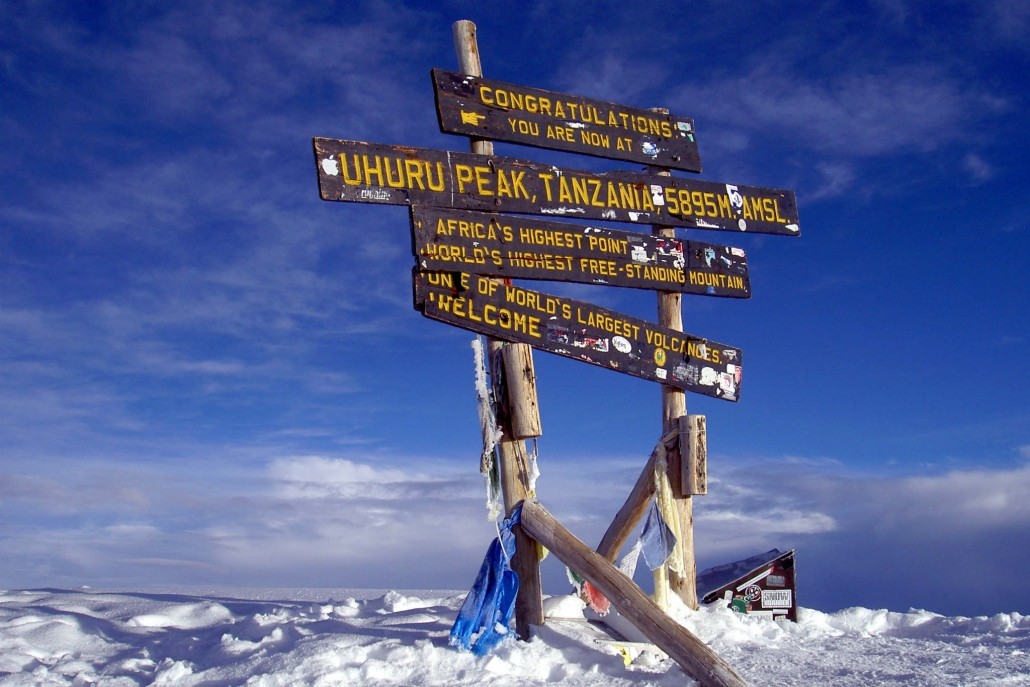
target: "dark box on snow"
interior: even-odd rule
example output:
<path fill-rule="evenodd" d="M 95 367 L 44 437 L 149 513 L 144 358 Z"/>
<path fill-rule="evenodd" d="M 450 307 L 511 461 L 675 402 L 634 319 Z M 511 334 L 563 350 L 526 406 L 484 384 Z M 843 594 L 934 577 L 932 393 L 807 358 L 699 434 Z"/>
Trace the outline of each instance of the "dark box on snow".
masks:
<path fill-rule="evenodd" d="M 706 604 L 723 601 L 739 612 L 778 619 L 797 620 L 797 605 L 795 563 L 795 551 L 780 552 L 777 548 L 767 552 L 735 562 L 713 567 L 702 571 L 697 578 L 697 597 Z"/>

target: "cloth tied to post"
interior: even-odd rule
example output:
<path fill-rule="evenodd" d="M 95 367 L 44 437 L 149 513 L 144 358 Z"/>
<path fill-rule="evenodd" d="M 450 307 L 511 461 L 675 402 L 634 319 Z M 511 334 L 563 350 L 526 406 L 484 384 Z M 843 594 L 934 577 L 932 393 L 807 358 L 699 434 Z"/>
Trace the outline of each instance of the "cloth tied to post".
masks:
<path fill-rule="evenodd" d="M 511 569 L 510 560 L 515 551 L 515 541 L 512 527 L 520 523 L 521 507 L 520 503 L 508 518 L 499 523 L 498 537 L 491 542 L 473 586 L 463 602 L 449 636 L 449 644 L 463 650 L 470 650 L 473 654 L 481 656 L 486 654 L 503 639 L 511 633 L 509 629 L 519 585 L 518 575 Z"/>
<path fill-rule="evenodd" d="M 649 569 L 653 571 L 662 566 L 670 557 L 675 547 L 677 541 L 675 536 L 661 515 L 656 501 L 652 501 L 644 527 L 640 537 L 641 551 Z"/>

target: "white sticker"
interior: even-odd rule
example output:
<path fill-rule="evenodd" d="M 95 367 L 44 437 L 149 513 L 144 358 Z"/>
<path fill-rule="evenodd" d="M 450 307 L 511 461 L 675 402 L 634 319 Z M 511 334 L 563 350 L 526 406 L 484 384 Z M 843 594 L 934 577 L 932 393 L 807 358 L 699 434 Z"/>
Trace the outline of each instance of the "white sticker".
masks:
<path fill-rule="evenodd" d="M 655 375 L 658 379 L 662 379 L 662 380 L 666 379 L 667 374 L 667 370 L 660 368 L 655 368 Z"/>
<path fill-rule="evenodd" d="M 743 210 L 744 203 L 744 199 L 737 186 L 727 184 L 726 189 L 731 205 L 735 211 L 740 212 Z"/>
<path fill-rule="evenodd" d="M 339 175 L 339 168 L 338 161 L 333 158 L 325 158 L 321 160 L 321 166 L 323 171 L 326 175 L 333 176 Z"/>
<path fill-rule="evenodd" d="M 703 367 L 701 373 L 699 384 L 706 386 L 714 386 L 718 380 L 718 376 L 715 370 L 710 367 Z"/>
<path fill-rule="evenodd" d="M 792 604 L 792 590 L 788 589 L 773 590 L 771 589 L 766 589 L 762 591 L 761 600 L 761 604 L 763 608 L 790 608 Z"/>
<path fill-rule="evenodd" d="M 388 190 L 380 188 L 360 188 L 357 193 L 357 197 L 365 200 L 387 202 L 391 199 L 390 193 Z"/>
<path fill-rule="evenodd" d="M 664 190 L 661 185 L 654 184 L 650 186 L 653 204 L 656 206 L 665 206 Z"/>
<path fill-rule="evenodd" d="M 617 351 L 626 354 L 632 351 L 632 346 L 626 338 L 617 335 L 612 338 L 612 344 Z"/>

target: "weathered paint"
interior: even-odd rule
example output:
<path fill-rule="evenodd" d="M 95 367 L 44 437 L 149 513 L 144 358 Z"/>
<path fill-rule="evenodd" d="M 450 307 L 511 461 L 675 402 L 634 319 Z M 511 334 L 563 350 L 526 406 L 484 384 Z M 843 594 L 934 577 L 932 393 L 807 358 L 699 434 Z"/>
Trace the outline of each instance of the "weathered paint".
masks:
<path fill-rule="evenodd" d="M 431 73 L 441 131 L 585 154 L 695 172 L 701 172 L 701 163 L 692 119 L 581 97 L 434 69 Z"/>
<path fill-rule="evenodd" d="M 645 379 L 724 400 L 738 401 L 742 369 L 742 352 L 737 348 L 678 331 L 584 302 L 534 291 L 483 276 L 464 273 L 414 272 L 414 306 L 428 317 L 503 340 L 529 344 L 535 348 Z"/>
<path fill-rule="evenodd" d="M 799 235 L 795 196 L 789 191 L 628 172 L 591 173 L 510 158 L 322 138 L 313 140 L 321 197 L 326 200 L 449 207 L 474 210 L 563 216 L 730 231 Z"/>
<path fill-rule="evenodd" d="M 413 206 L 411 210 L 413 249 L 419 267 L 425 270 L 463 271 L 500 277 L 572 282 L 680 292 L 723 297 L 747 298 L 751 295 L 746 256 L 742 249 L 701 242 L 665 238 L 601 227 L 551 221 L 528 216 L 501 215 L 453 209 Z"/>

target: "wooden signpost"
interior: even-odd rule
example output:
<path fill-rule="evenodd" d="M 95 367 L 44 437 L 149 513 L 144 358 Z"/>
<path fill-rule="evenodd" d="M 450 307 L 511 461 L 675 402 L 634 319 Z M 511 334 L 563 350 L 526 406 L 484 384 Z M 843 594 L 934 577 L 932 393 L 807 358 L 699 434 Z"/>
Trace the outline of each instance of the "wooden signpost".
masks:
<path fill-rule="evenodd" d="M 506 278 L 519 278 L 597 284 L 737 298 L 749 298 L 751 294 L 746 257 L 743 249 L 671 238 L 656 238 L 649 235 L 580 224 L 562 223 L 521 216 L 508 216 L 450 209 L 413 206 L 411 210 L 413 249 L 419 266 L 425 270 L 461 271 Z"/>
<path fill-rule="evenodd" d="M 440 70 L 431 71 L 441 131 L 523 144 L 696 172 L 701 172 L 701 162 L 695 137 L 693 120 L 591 99 Z"/>
<path fill-rule="evenodd" d="M 493 454 L 497 464 L 505 514 L 509 518 L 519 504 L 533 495 L 531 469 L 525 444 L 521 439 L 530 435 L 522 430 L 530 430 L 538 436 L 540 427 L 517 429 L 518 422 L 513 412 L 516 407 L 537 407 L 531 347 L 524 344 L 513 344 L 488 336 L 487 341 L 490 375 L 494 382 L 497 413 L 497 426 L 501 434 Z M 528 640 L 532 634 L 532 627 L 544 623 L 542 586 L 537 545 L 519 525 L 513 531 L 516 550 L 509 564 L 519 580 L 519 591 L 515 600 L 515 627 L 517 635 Z M 471 75 L 482 76 L 482 71 L 474 24 L 468 21 L 454 22 L 452 29 L 459 69 Z M 474 154 L 489 156 L 493 154 L 493 142 L 484 139 L 469 138 L 469 147 Z M 520 379 L 519 389 L 531 397 L 512 400 L 513 387 L 505 381 L 513 378 Z"/>
<path fill-rule="evenodd" d="M 691 634 L 671 620 L 610 563 L 658 488 L 675 495 L 679 514 L 665 514 L 682 533 L 682 576 L 673 582 L 686 604 L 695 608 L 691 494 L 707 493 L 705 418 L 686 415 L 684 390 L 730 401 L 739 400 L 743 353 L 737 348 L 682 332 L 681 293 L 738 298 L 752 295 L 744 250 L 676 238 L 674 227 L 794 236 L 800 233 L 794 192 L 673 177 L 669 169 L 701 172 L 692 119 L 482 78 L 474 24 L 463 20 L 453 26 L 460 73 L 431 70 L 441 130 L 470 136 L 471 152 L 465 153 L 327 138 L 312 139 L 320 193 L 324 200 L 408 205 L 411 209 L 414 303 L 424 316 L 488 336 L 492 378 L 515 376 L 532 388 L 531 347 L 662 384 L 663 436 L 595 554 L 570 534 L 532 498 L 523 437 L 540 435 L 539 421 L 517 430 L 503 404 L 496 421 L 504 428 L 496 449 L 506 513 L 523 503 L 522 525 L 515 528 L 516 552 L 510 563 L 522 581 L 515 608 L 517 633 L 528 639 L 531 626 L 543 623 L 537 541 L 596 584 L 622 613 L 705 687 L 744 687 L 744 681 Z M 658 292 L 658 324 L 585 303 L 512 285 L 511 277 L 651 289 Z M 491 139 L 643 163 L 647 171 L 594 173 L 494 155 Z M 652 234 L 506 215 L 498 212 L 633 223 Z M 536 412 L 534 389 L 527 408 Z"/>
<path fill-rule="evenodd" d="M 594 173 L 504 157 L 315 137 L 313 141 L 321 196 L 323 200 L 448 207 L 484 211 L 522 213 L 706 229 L 796 236 L 799 232 L 795 195 L 790 191 L 629 172 Z"/>
<path fill-rule="evenodd" d="M 427 317 L 497 338 L 529 344 L 535 348 L 670 386 L 729 401 L 738 401 L 740 392 L 742 352 L 737 348 L 674 330 L 587 303 L 505 284 L 481 275 L 415 271 L 415 306 Z"/>

